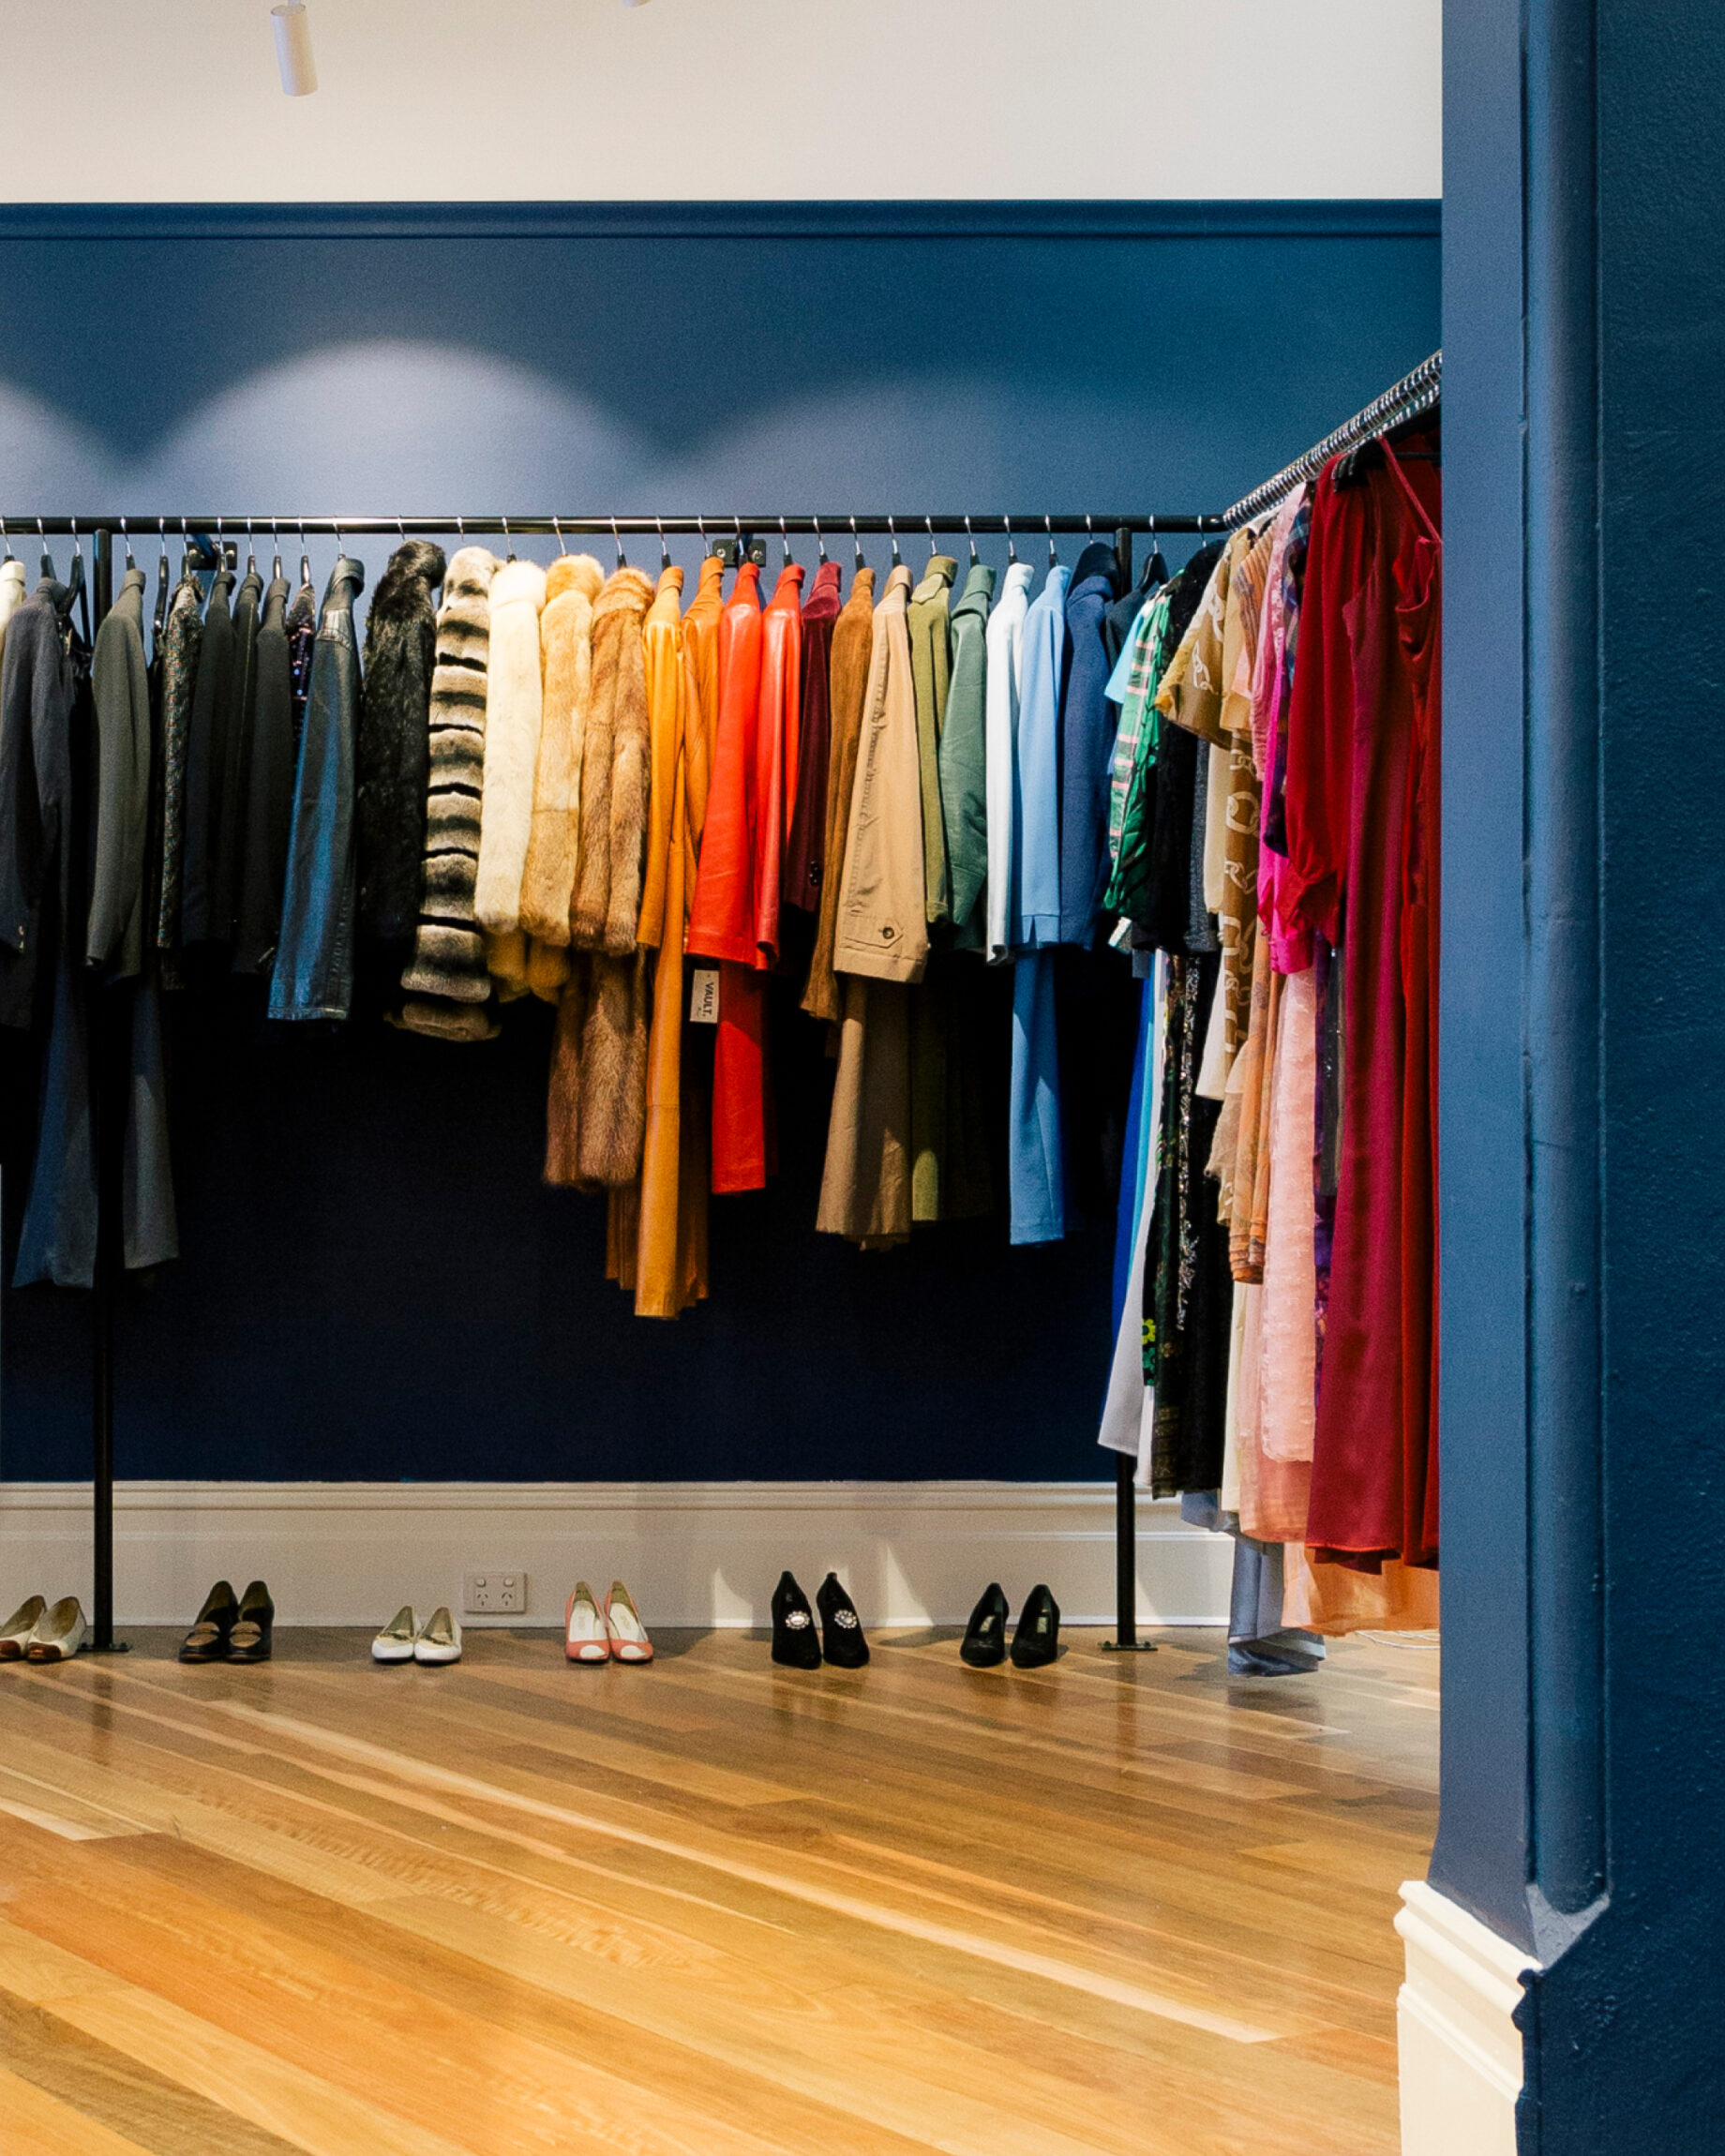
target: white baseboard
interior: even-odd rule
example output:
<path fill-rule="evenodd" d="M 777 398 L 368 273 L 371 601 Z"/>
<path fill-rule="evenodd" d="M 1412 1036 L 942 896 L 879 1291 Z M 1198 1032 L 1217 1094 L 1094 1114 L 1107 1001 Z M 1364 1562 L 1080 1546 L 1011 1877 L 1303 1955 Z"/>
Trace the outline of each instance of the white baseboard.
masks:
<path fill-rule="evenodd" d="M 1515 2106 L 1524 2080 L 1522 2037 L 1511 2019 L 1523 1996 L 1522 1977 L 1538 1965 L 1422 1880 L 1403 1883 L 1396 1926 L 1405 1945 L 1405 1978 L 1397 1998 L 1402 2156 L 1516 2156 Z"/>
<path fill-rule="evenodd" d="M 792 1568 L 811 1596 L 827 1568 L 839 1571 L 869 1625 L 961 1624 L 989 1580 L 1000 1580 L 1015 1610 L 1035 1582 L 1047 1580 L 1069 1624 L 1111 1622 L 1115 1586 L 1114 1495 L 1111 1485 L 991 1482 L 604 1484 L 124 1482 L 115 1490 L 115 1611 L 123 1624 L 186 1624 L 215 1577 L 269 1581 L 282 1624 L 377 1625 L 403 1603 L 460 1608 L 462 1574 L 486 1568 L 525 1570 L 529 1580 L 528 1624 L 555 1625 L 578 1575 L 604 1593 L 614 1575 L 626 1579 L 650 1625 L 742 1627 L 763 1624 L 781 1567 Z M 0 1603 L 91 1591 L 89 1485 L 0 1482 Z M 1233 1544 L 1181 1522 L 1177 1504 L 1139 1497 L 1137 1518 L 1138 1618 L 1145 1624 L 1225 1624 Z"/>

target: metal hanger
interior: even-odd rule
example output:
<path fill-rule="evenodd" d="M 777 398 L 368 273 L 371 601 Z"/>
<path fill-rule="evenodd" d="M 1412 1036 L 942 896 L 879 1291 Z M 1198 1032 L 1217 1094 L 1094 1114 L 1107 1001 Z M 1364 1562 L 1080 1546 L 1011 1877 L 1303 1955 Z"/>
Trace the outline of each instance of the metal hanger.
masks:
<path fill-rule="evenodd" d="M 925 525 L 928 533 L 930 553 L 929 558 L 931 564 L 937 557 L 938 550 L 931 517 L 925 517 Z"/>
<path fill-rule="evenodd" d="M 41 576 L 57 580 L 56 572 L 49 548 L 42 517 L 37 519 L 41 550 L 40 554 L 39 572 Z"/>
<path fill-rule="evenodd" d="M 861 546 L 856 517 L 852 516 L 849 519 L 850 528 L 852 532 L 855 556 L 855 567 L 859 570 L 865 566 L 864 558 Z"/>
<path fill-rule="evenodd" d="M 672 565 L 670 557 L 666 540 L 662 519 L 655 517 L 655 522 L 661 552 L 661 568 L 662 572 Z"/>
<path fill-rule="evenodd" d="M 158 586 L 153 621 L 153 637 L 158 643 L 164 632 L 169 604 L 171 565 L 164 518 L 158 517 L 158 533 L 160 544 L 160 557 L 158 568 Z"/>
<path fill-rule="evenodd" d="M 551 520 L 553 525 L 553 529 L 559 544 L 560 555 L 567 555 L 567 548 L 561 529 L 560 520 L 554 516 Z"/>
<path fill-rule="evenodd" d="M 1151 516 L 1148 519 L 1148 532 L 1151 547 L 1150 559 L 1146 571 L 1146 581 L 1166 583 L 1169 579 L 1169 571 L 1156 534 L 1155 517 Z"/>
<path fill-rule="evenodd" d="M 821 563 L 825 564 L 829 559 L 821 532 L 818 517 L 811 517 L 814 529 L 814 532 L 817 539 L 818 557 Z"/>
<path fill-rule="evenodd" d="M 1007 539 L 1008 561 L 1010 564 L 1015 564 L 1018 560 L 1011 526 L 1010 517 L 1003 515 L 1002 521 Z"/>
<path fill-rule="evenodd" d="M 780 528 L 783 555 L 783 565 L 788 567 L 791 563 L 792 558 L 787 530 L 786 518 L 782 516 L 778 519 Z"/>
<path fill-rule="evenodd" d="M 302 586 L 309 588 L 312 582 L 311 570 L 306 535 L 302 520 L 298 527 L 298 534 L 301 547 L 300 578 Z"/>
<path fill-rule="evenodd" d="M 1058 565 L 1056 546 L 1052 529 L 1051 516 L 1045 514 L 1044 521 L 1048 538 L 1049 564 L 1050 571 Z"/>
<path fill-rule="evenodd" d="M 84 588 L 84 562 L 75 517 L 69 520 L 74 551 L 68 584 L 64 608 L 68 611 L 73 601 Z M 88 634 L 87 606 L 85 612 L 85 633 Z"/>
<path fill-rule="evenodd" d="M 249 576 L 257 574 L 252 520 L 249 517 L 246 519 L 246 526 L 248 544 L 248 553 L 247 575 Z"/>
<path fill-rule="evenodd" d="M 712 555 L 712 549 L 705 532 L 704 517 L 698 516 L 696 519 L 701 546 L 703 561 Z"/>
<path fill-rule="evenodd" d="M 616 553 L 616 566 L 620 570 L 628 565 L 622 541 L 617 519 L 613 517 L 610 520 Z"/>
<path fill-rule="evenodd" d="M 969 562 L 973 566 L 978 562 L 978 552 L 972 530 L 970 517 L 968 514 L 964 519 L 968 545 Z"/>
<path fill-rule="evenodd" d="M 893 519 L 889 516 L 886 519 L 891 539 L 892 558 L 894 567 L 899 566 L 902 562 Z"/>
<path fill-rule="evenodd" d="M 120 517 L 119 523 L 125 549 L 126 561 L 128 570 L 135 565 L 135 559 L 130 540 L 126 517 Z"/>
<path fill-rule="evenodd" d="M 506 561 L 512 562 L 516 561 L 517 557 L 506 517 L 500 518 L 507 548 Z"/>
<path fill-rule="evenodd" d="M 272 517 L 271 523 L 273 556 L 272 581 L 281 578 L 282 575 L 281 558 L 279 551 L 279 537 L 277 519 Z"/>
<path fill-rule="evenodd" d="M 4 559 L 9 561 L 15 559 L 9 536 L 3 517 L 0 517 L 0 540 L 4 540 L 5 551 Z"/>

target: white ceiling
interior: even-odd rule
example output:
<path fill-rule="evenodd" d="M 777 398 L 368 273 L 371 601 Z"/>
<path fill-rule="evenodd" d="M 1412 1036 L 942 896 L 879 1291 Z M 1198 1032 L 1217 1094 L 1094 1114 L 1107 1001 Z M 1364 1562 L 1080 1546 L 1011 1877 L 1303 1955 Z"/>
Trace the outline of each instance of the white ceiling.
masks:
<path fill-rule="evenodd" d="M 321 91 L 293 101 L 279 93 L 266 0 L 58 0 L 51 7 L 8 7 L 0 56 L 8 115 L 0 198 L 16 202 L 1436 197 L 1440 192 L 1441 0 L 308 0 Z"/>

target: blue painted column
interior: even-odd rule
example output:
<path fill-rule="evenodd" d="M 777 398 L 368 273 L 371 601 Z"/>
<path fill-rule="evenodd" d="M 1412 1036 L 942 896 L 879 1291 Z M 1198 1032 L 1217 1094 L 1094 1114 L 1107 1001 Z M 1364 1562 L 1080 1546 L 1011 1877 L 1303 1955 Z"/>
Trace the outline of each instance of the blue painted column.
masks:
<path fill-rule="evenodd" d="M 1521 2148 L 1548 2156 L 1725 2148 L 1725 1673 L 1712 1623 L 1725 1597 L 1725 1541 L 1715 1507 L 1725 1469 L 1725 1007 L 1717 980 L 1725 861 L 1725 609 L 1718 590 L 1725 490 L 1725 15 L 1709 0 L 1451 0 L 1446 6 L 1446 737 L 1443 1322 L 1445 1666 L 1443 1817 L 1432 1883 L 1544 1965 L 1529 1986 Z"/>

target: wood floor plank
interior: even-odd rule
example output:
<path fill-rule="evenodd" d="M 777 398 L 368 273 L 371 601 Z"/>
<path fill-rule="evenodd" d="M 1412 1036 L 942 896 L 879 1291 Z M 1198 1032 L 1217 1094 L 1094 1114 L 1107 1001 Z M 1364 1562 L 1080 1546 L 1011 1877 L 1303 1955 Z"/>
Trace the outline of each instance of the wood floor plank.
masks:
<path fill-rule="evenodd" d="M 178 1666 L 171 1633 L 142 1638 L 129 1658 L 0 1673 L 0 2151 L 34 2156 L 64 2117 L 63 2155 L 146 2156 L 299 2150 L 317 2156 L 1308 2156 L 1314 2147 L 1394 2156 L 1395 1886 L 1422 1869 L 1435 1817 L 1435 1653 L 1343 1641 L 1315 1676 L 1272 1683 L 1231 1679 L 1220 1636 L 1164 1635 L 1157 1656 L 1110 1658 L 1082 1631 L 1043 1672 L 964 1670 L 952 1634 L 885 1635 L 864 1671 L 784 1672 L 745 1635 L 674 1636 L 650 1670 L 571 1671 L 554 1634 L 475 1634 L 456 1669 L 376 1671 L 355 1634 L 279 1632 L 276 1662 L 252 1670 Z"/>
<path fill-rule="evenodd" d="M 0 2145 L 9 2156 L 151 2156 L 140 2145 L 81 2113 L 4 2067 L 0 2067 Z"/>

